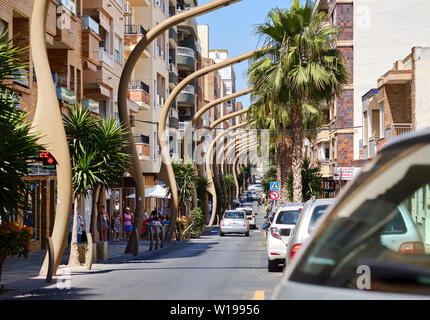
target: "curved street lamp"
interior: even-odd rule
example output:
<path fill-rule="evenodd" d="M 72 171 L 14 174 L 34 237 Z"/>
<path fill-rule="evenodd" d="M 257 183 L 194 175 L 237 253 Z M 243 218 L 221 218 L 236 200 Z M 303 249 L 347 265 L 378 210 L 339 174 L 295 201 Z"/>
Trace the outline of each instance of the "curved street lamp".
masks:
<path fill-rule="evenodd" d="M 255 142 L 253 145 L 247 146 L 240 151 L 239 152 L 235 158 L 233 165 L 233 175 L 235 180 L 236 186 L 236 198 L 240 197 L 239 196 L 239 186 L 237 178 L 237 172 L 236 168 L 239 157 L 246 152 L 248 152 L 250 149 L 255 148 L 258 146 L 258 142 Z"/>
<path fill-rule="evenodd" d="M 128 151 L 132 156 L 131 161 L 130 172 L 134 179 L 136 184 L 136 208 L 135 212 L 136 220 L 133 226 L 133 230 L 132 235 L 124 253 L 132 253 L 137 254 L 138 240 L 141 230 L 143 220 L 142 211 L 142 201 L 145 196 L 143 179 L 142 175 L 142 171 L 130 125 L 130 121 L 127 107 L 128 85 L 134 68 L 140 57 L 150 44 L 154 40 L 161 34 L 174 26 L 183 22 L 188 19 L 205 14 L 232 4 L 242 0 L 214 0 L 208 3 L 180 13 L 167 19 L 147 32 L 138 43 L 131 53 L 125 64 L 119 83 L 118 94 L 118 111 L 120 120 L 124 125 L 127 131 L 127 137 L 129 142 Z M 177 196 L 175 201 L 177 205 Z"/>
<path fill-rule="evenodd" d="M 72 172 L 71 163 L 68 145 L 62 119 L 61 110 L 57 98 L 48 58 L 45 35 L 45 28 L 49 3 L 49 0 L 34 0 L 31 22 L 30 33 L 31 50 L 35 72 L 38 80 L 37 91 L 37 100 L 36 109 L 30 132 L 40 134 L 39 143 L 56 158 L 57 187 L 56 215 L 52 235 L 52 240 L 54 255 L 54 266 L 53 273 L 55 274 L 62 258 L 69 229 L 70 224 L 72 197 Z M 40 271 L 40 275 L 46 275 L 48 270 L 48 253 L 47 253 Z"/>
<path fill-rule="evenodd" d="M 227 158 L 227 154 L 230 152 L 231 148 L 232 145 L 238 142 L 239 139 L 242 139 L 247 137 L 251 135 L 253 133 L 247 133 L 246 131 L 244 132 L 240 132 L 233 134 L 235 135 L 230 136 L 230 138 L 234 138 L 232 137 L 235 136 L 240 135 L 233 140 L 227 143 L 227 144 L 224 148 L 223 157 L 220 157 L 221 163 L 221 172 L 224 176 L 224 172 L 226 172 L 226 170 L 224 168 L 225 159 Z M 218 152 L 218 150 L 215 151 Z"/>
<path fill-rule="evenodd" d="M 244 109 L 228 114 L 229 118 L 235 117 L 245 113 L 249 110 L 246 109 Z M 226 120 L 223 116 L 215 121 L 210 125 L 210 129 L 213 129 L 219 124 Z"/>
<path fill-rule="evenodd" d="M 203 107 L 195 113 L 192 119 L 192 125 L 194 126 L 195 122 L 207 111 L 212 108 L 226 101 L 230 100 L 246 95 L 256 90 L 253 88 L 249 88 L 244 90 L 228 95 L 215 100 L 209 103 Z"/>
<path fill-rule="evenodd" d="M 166 125 L 169 109 L 181 91 L 191 82 L 196 79 L 209 73 L 246 60 L 254 56 L 258 50 L 254 50 L 238 56 L 201 69 L 191 74 L 181 81 L 172 91 L 166 101 L 161 111 L 159 120 L 158 133 L 158 139 L 162 154 L 162 163 L 160 171 L 161 172 L 165 170 L 167 174 L 168 181 L 171 192 L 172 203 L 173 201 L 171 218 L 169 224 L 169 234 L 172 234 L 175 225 L 177 212 L 179 203 L 178 202 L 177 188 L 169 151 L 167 143 L 166 129 Z"/>
<path fill-rule="evenodd" d="M 211 219 L 209 225 L 212 226 L 214 221 L 217 209 L 217 198 L 212 175 L 213 173 L 211 167 L 211 163 L 213 159 L 213 149 L 219 139 L 225 135 L 225 134 L 230 132 L 239 128 L 245 127 L 249 122 L 245 121 L 230 128 L 222 131 L 219 135 L 215 136 L 208 149 L 205 160 L 206 162 L 206 170 L 208 178 L 208 185 L 207 190 L 212 196 L 212 212 Z"/>

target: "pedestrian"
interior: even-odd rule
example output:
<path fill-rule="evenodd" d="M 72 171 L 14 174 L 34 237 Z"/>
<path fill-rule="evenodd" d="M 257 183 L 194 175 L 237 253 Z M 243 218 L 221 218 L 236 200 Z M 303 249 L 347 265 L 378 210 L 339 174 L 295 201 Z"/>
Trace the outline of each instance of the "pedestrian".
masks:
<path fill-rule="evenodd" d="M 148 222 L 149 217 L 148 219 L 148 214 L 146 210 L 145 209 L 144 216 L 144 220 L 142 224 L 141 236 L 144 237 L 145 237 L 147 229 L 146 230 L 146 225 L 149 221 Z"/>
<path fill-rule="evenodd" d="M 158 216 L 158 211 L 156 206 L 153 211 L 151 213 L 151 218 L 156 219 Z"/>
<path fill-rule="evenodd" d="M 130 212 L 130 208 L 128 207 L 125 208 L 124 217 L 124 231 L 126 232 L 127 240 L 131 239 L 130 238 L 131 233 L 134 221 L 134 217 L 133 213 Z"/>
<path fill-rule="evenodd" d="M 100 208 L 102 232 L 102 239 L 103 241 L 107 241 L 107 234 L 109 226 L 109 217 L 106 211 L 104 206 L 102 205 Z"/>
<path fill-rule="evenodd" d="M 116 210 L 115 212 L 114 210 L 113 217 L 113 229 L 114 237 L 113 241 L 115 242 L 119 242 L 119 237 L 121 233 L 121 217 Z"/>
<path fill-rule="evenodd" d="M 81 242 L 82 234 L 82 227 L 84 223 L 82 218 L 78 211 L 78 228 L 77 243 L 79 243 Z M 70 245 L 72 237 L 73 227 L 74 213 L 74 209 L 72 209 L 71 221 L 70 225 L 68 243 L 70 247 Z"/>

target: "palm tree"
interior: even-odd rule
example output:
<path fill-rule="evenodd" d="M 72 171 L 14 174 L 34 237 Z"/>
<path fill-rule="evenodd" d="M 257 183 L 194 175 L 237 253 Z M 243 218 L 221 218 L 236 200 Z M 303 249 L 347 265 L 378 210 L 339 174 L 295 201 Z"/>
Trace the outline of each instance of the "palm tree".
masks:
<path fill-rule="evenodd" d="M 90 111 L 81 105 L 78 106 L 69 110 L 67 115 L 63 116 L 64 125 L 68 141 L 72 164 L 72 186 L 74 194 L 74 204 L 75 212 L 73 218 L 73 226 L 69 264 L 71 266 L 79 265 L 79 255 L 77 245 L 77 227 L 78 220 L 77 216 L 78 200 L 80 196 L 87 197 L 92 190 L 95 190 L 101 186 L 112 188 L 122 177 L 127 167 L 127 163 L 129 156 L 123 152 L 126 143 L 124 127 L 120 125 L 113 119 L 107 118 L 100 123 L 97 117 L 91 115 Z"/>
<path fill-rule="evenodd" d="M 290 9 L 272 9 L 268 14 L 266 22 L 257 26 L 256 30 L 262 40 L 264 49 L 256 53 L 254 62 L 248 71 L 249 82 L 256 90 L 257 95 L 287 111 L 290 118 L 291 134 L 291 159 L 294 182 L 294 202 L 302 202 L 302 186 L 301 175 L 303 136 L 303 106 L 317 106 L 324 101 L 328 102 L 341 94 L 343 86 L 347 84 L 348 80 L 347 69 L 341 52 L 332 46 L 332 42 L 339 34 L 340 28 L 327 23 L 325 12 L 320 12 L 313 15 L 311 6 L 308 2 L 303 8 L 298 0 L 294 0 Z"/>
<path fill-rule="evenodd" d="M 177 183 L 178 192 L 179 208 L 179 213 L 186 214 L 186 208 L 187 204 L 193 196 L 196 185 L 197 177 L 197 170 L 194 165 L 190 159 L 185 159 L 181 162 L 172 161 L 172 165 L 175 176 Z M 170 188 L 169 191 L 170 194 Z"/>
<path fill-rule="evenodd" d="M 42 147 L 36 143 L 38 139 L 37 134 L 29 134 L 30 127 L 31 123 L 26 122 L 27 114 L 24 110 L 19 109 L 16 94 L 10 87 L 10 80 L 22 76 L 21 71 L 25 69 L 27 65 L 21 62 L 22 55 L 25 50 L 13 45 L 13 39 L 8 40 L 8 30 L 0 35 L 0 142 L 0 218 L 1 222 L 7 222 L 10 218 L 14 218 L 26 205 L 26 201 L 25 196 L 29 189 L 29 184 L 23 178 L 28 176 L 28 160 L 34 159 Z"/>
<path fill-rule="evenodd" d="M 303 200 L 305 201 L 309 200 L 313 196 L 317 197 L 321 195 L 322 191 L 321 185 L 322 183 L 322 177 L 320 173 L 320 169 L 318 167 L 312 168 L 310 166 L 310 162 L 308 158 L 304 158 L 301 171 L 302 179 L 302 192 Z M 288 196 L 291 201 L 293 198 L 293 178 L 292 174 L 290 174 L 287 181 Z"/>
<path fill-rule="evenodd" d="M 233 193 L 235 190 L 235 185 L 234 176 L 231 174 L 226 174 L 223 178 L 223 183 L 225 187 L 226 193 L 226 201 L 227 209 L 231 208 L 231 204 L 233 199 Z"/>

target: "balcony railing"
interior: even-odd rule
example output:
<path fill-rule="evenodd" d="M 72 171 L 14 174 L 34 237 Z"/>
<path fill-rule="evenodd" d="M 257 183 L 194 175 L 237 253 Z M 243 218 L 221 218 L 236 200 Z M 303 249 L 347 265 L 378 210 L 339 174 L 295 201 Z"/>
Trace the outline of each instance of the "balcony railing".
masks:
<path fill-rule="evenodd" d="M 89 99 L 85 98 L 82 101 L 82 105 L 92 112 L 98 114 L 99 114 L 99 102 Z"/>
<path fill-rule="evenodd" d="M 61 86 L 57 86 L 56 89 L 57 99 L 61 101 L 71 105 L 75 105 L 76 103 L 76 97 L 74 92 L 66 88 Z"/>
<path fill-rule="evenodd" d="M 143 26 L 141 25 L 126 25 L 124 26 L 125 30 L 124 29 L 125 34 L 130 35 L 145 35 L 147 32 Z"/>
<path fill-rule="evenodd" d="M 175 64 L 171 63 L 169 65 L 169 72 L 171 72 L 177 75 L 178 74 L 178 70 Z"/>
<path fill-rule="evenodd" d="M 370 138 L 368 142 L 368 156 L 369 158 L 373 158 L 376 154 L 377 152 L 377 148 L 375 140 L 372 138 Z"/>
<path fill-rule="evenodd" d="M 144 82 L 140 80 L 131 80 L 129 83 L 128 89 L 131 90 L 140 90 L 144 91 L 149 94 L 149 86 Z"/>
<path fill-rule="evenodd" d="M 99 34 L 99 24 L 93 19 L 89 16 L 83 16 L 82 19 L 82 28 L 85 29 L 89 29 L 93 30 L 96 34 Z"/>
<path fill-rule="evenodd" d="M 388 141 L 398 136 L 411 132 L 413 128 L 411 123 L 394 123 L 389 125 L 388 125 L 385 130 L 385 139 Z"/>
<path fill-rule="evenodd" d="M 185 121 L 187 122 L 178 122 L 178 131 L 183 132 L 185 132 L 189 124 L 189 121 Z"/>
<path fill-rule="evenodd" d="M 115 1 L 121 8 L 125 8 L 125 4 L 123 0 L 115 0 Z"/>
<path fill-rule="evenodd" d="M 114 63 L 113 56 L 105 51 L 104 48 L 100 47 L 99 53 L 100 57 L 99 56 L 100 61 L 105 63 L 112 67 L 114 66 Z"/>
<path fill-rule="evenodd" d="M 76 11 L 76 6 L 75 2 L 74 2 L 70 0 L 58 0 L 58 2 L 72 13 L 75 15 L 77 14 Z"/>
<path fill-rule="evenodd" d="M 195 87 L 191 85 L 187 85 L 181 92 L 182 93 L 193 94 L 194 96 L 195 92 Z"/>
<path fill-rule="evenodd" d="M 29 82 L 28 71 L 26 70 L 21 69 L 16 72 L 14 76 L 13 82 L 17 83 L 28 88 L 29 86 Z"/>
<path fill-rule="evenodd" d="M 195 52 L 192 48 L 184 47 L 178 47 L 177 50 L 177 55 L 181 55 L 188 56 L 194 58 L 195 58 Z"/>

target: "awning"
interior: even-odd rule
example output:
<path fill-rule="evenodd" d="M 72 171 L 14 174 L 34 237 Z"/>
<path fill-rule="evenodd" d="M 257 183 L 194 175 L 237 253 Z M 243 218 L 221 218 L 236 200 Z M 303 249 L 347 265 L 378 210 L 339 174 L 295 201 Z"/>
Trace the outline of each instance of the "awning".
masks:
<path fill-rule="evenodd" d="M 155 198 L 166 199 L 170 199 L 170 197 L 166 188 L 165 188 L 160 185 L 156 185 L 153 187 L 149 188 L 145 190 L 145 197 L 148 198 Z M 133 194 L 126 197 L 127 198 L 135 199 L 135 194 Z"/>

